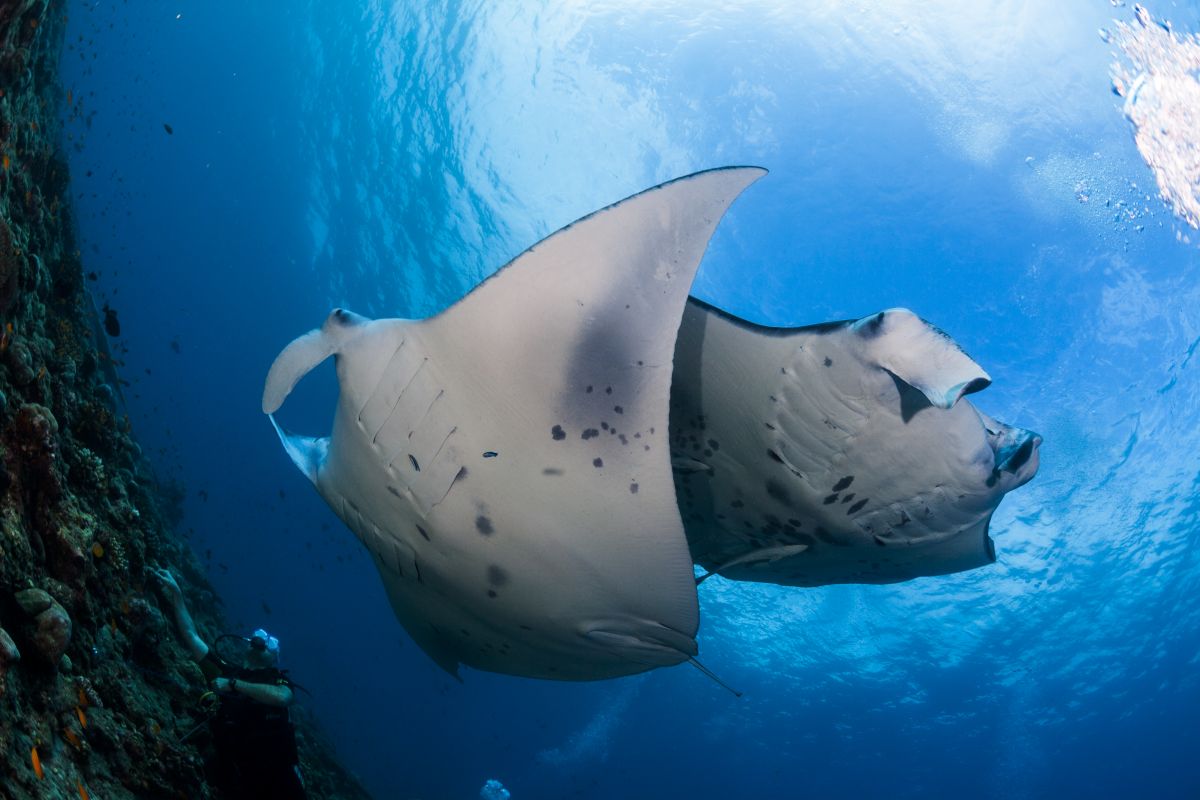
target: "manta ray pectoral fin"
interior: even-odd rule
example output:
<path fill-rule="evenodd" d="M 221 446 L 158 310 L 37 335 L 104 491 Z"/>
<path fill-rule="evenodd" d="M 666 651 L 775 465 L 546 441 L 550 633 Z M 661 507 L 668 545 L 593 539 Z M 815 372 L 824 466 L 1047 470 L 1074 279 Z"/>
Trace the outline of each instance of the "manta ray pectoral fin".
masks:
<path fill-rule="evenodd" d="M 898 308 L 879 312 L 856 321 L 851 328 L 862 338 L 863 348 L 869 359 L 920 392 L 936 407 L 949 409 L 963 396 L 986 388 L 992 381 L 985 371 L 977 364 L 946 334 L 906 309 Z"/>
<path fill-rule="evenodd" d="M 737 557 L 696 578 L 696 584 L 698 585 L 708 578 L 732 567 L 741 565 L 770 564 L 782 559 L 804 552 L 809 548 L 807 544 L 795 544 L 754 550 Z"/>

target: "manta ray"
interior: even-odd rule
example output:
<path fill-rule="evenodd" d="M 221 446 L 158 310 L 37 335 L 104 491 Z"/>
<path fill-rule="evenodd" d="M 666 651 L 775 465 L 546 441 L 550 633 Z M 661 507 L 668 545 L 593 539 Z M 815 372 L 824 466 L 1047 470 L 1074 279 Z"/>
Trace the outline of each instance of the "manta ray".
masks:
<path fill-rule="evenodd" d="M 416 642 L 443 668 L 455 675 L 459 665 L 529 677 L 571 680 L 611 678 L 687 661 L 697 654 L 698 601 L 692 562 L 675 499 L 668 440 L 670 383 L 675 340 L 693 278 L 716 225 L 733 200 L 765 171 L 757 168 L 722 168 L 688 176 L 651 189 L 583 218 L 535 245 L 440 314 L 426 320 L 369 320 L 339 308 L 318 328 L 288 344 L 268 371 L 262 409 L 273 416 L 300 378 L 330 355 L 335 356 L 339 393 L 331 437 L 311 438 L 276 429 L 294 463 L 372 554 L 396 616 Z"/>
<path fill-rule="evenodd" d="M 321 326 L 288 344 L 268 371 L 262 404 L 292 461 L 371 553 L 397 618 L 430 658 L 453 675 L 462 665 L 516 676 L 594 681 L 695 660 L 699 610 L 693 561 L 724 577 L 803 585 L 837 582 L 883 582 L 970 568 L 993 559 L 986 523 L 1004 493 L 1033 477 L 1039 437 L 992 421 L 959 398 L 986 385 L 988 378 L 948 337 L 901 309 L 857 321 L 794 329 L 756 327 L 687 296 L 714 228 L 734 199 L 766 170 L 733 167 L 705 171 L 662 184 L 587 216 L 536 244 L 445 311 L 425 320 L 370 319 L 336 308 Z M 273 416 L 300 379 L 330 355 L 335 358 L 339 392 L 331 436 L 316 438 L 289 433 Z"/>
<path fill-rule="evenodd" d="M 677 494 L 692 554 L 701 566 L 726 578 L 802 586 L 838 583 L 888 583 L 967 570 L 996 561 L 988 530 L 991 516 L 1005 494 L 1031 480 L 1037 470 L 1040 435 L 993 420 L 963 398 L 990 385 L 990 377 L 950 337 L 904 308 L 882 311 L 860 319 L 791 329 L 757 326 L 692 298 L 686 308 L 676 346 L 670 433 Z"/>

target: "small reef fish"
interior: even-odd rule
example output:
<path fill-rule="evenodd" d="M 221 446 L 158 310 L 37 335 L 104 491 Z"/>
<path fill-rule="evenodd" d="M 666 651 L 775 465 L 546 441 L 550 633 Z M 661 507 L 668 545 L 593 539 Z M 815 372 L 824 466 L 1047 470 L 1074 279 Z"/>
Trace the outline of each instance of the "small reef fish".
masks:
<path fill-rule="evenodd" d="M 115 338 L 120 336 L 121 328 L 117 312 L 105 303 L 102 309 L 104 317 L 103 322 L 103 326 L 107 334 L 111 337 Z"/>

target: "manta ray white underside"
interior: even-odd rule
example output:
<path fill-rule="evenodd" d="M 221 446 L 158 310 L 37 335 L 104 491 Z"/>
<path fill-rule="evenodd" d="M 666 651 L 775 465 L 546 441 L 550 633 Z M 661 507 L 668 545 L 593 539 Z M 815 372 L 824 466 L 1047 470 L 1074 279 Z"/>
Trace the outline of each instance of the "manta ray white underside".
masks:
<path fill-rule="evenodd" d="M 991 383 L 986 373 L 943 333 L 904 309 L 887 310 L 857 320 L 790 329 L 758 327 L 694 300 L 687 307 L 677 342 L 670 431 L 678 497 L 692 554 L 699 564 L 728 578 L 804 586 L 838 583 L 886 583 L 971 569 L 996 560 L 987 525 L 1004 494 L 1030 480 L 1037 471 L 1039 435 L 992 420 L 963 398 Z"/>
<path fill-rule="evenodd" d="M 542 678 L 585 680 L 627 675 L 695 656 L 698 604 L 691 559 L 676 504 L 667 437 L 674 340 L 693 279 L 715 225 L 738 194 L 765 171 L 755 168 L 726 168 L 695 174 L 644 192 L 591 215 L 541 241 L 446 311 L 428 320 L 368 320 L 336 310 L 321 328 L 297 339 L 275 360 L 266 383 L 262 409 L 273 414 L 299 379 L 328 355 L 335 355 L 340 394 L 331 438 L 311 439 L 280 432 L 286 448 L 320 493 L 372 553 L 397 616 L 412 636 L 440 665 L 453 672 L 459 663 L 486 670 Z"/>
<path fill-rule="evenodd" d="M 369 320 L 340 309 L 284 349 L 268 372 L 262 408 L 272 418 L 300 378 L 333 354 L 340 390 L 331 437 L 311 439 L 276 428 L 289 456 L 372 554 L 396 615 L 415 641 L 442 667 L 455 674 L 459 664 L 513 675 L 566 680 L 606 679 L 690 660 L 697 652 L 698 605 L 693 560 L 728 577 L 806 585 L 846 581 L 881 582 L 970 568 L 992 558 L 986 523 L 1004 493 L 1033 476 L 1038 438 L 991 421 L 958 398 L 987 384 L 986 375 L 943 335 L 901 310 L 847 323 L 782 331 L 751 326 L 687 297 L 714 227 L 736 197 L 765 171 L 757 168 L 726 168 L 701 172 L 655 187 L 584 218 L 538 243 L 443 313 L 425 320 Z"/>

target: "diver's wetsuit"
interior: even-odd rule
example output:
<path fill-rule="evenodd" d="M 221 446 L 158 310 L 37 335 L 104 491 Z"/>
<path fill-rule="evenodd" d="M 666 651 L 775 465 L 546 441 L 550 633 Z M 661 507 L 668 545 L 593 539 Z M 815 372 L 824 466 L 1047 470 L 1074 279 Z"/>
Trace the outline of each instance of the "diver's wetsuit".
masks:
<path fill-rule="evenodd" d="M 233 691 L 221 696 L 217 712 L 211 723 L 215 752 L 215 782 L 236 798 L 255 799 L 305 800 L 306 796 L 297 768 L 299 762 L 295 736 L 288 709 L 258 702 Z M 207 680 L 223 677 L 251 683 L 293 686 L 282 671 L 274 668 L 250 669 L 233 665 L 210 650 L 199 664 Z"/>

